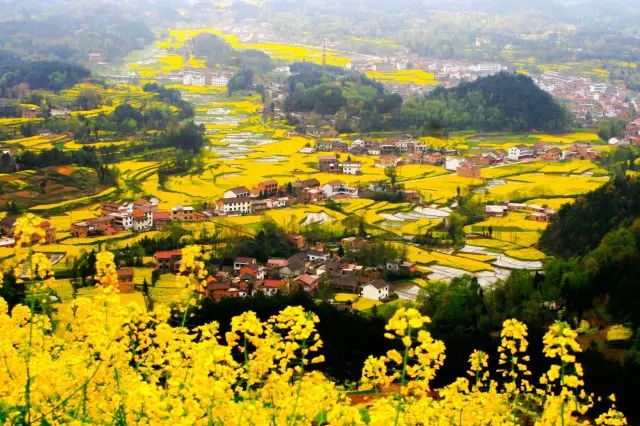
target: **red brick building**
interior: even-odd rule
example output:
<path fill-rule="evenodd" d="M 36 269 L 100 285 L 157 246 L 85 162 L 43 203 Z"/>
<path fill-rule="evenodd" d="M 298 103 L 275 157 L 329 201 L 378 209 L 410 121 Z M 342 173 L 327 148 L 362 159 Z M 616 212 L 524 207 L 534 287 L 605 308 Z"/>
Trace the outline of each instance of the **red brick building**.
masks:
<path fill-rule="evenodd" d="M 124 292 L 130 292 L 134 290 L 134 269 L 130 267 L 122 267 L 117 270 L 118 283 L 118 287 L 119 291 Z"/>
<path fill-rule="evenodd" d="M 165 272 L 173 272 L 175 273 L 179 271 L 179 266 L 182 258 L 181 249 L 176 250 L 162 251 L 155 252 L 154 256 L 156 264 L 156 269 Z"/>
<path fill-rule="evenodd" d="M 471 178 L 481 178 L 481 172 L 480 168 L 472 164 L 471 162 L 467 161 L 461 166 L 457 168 L 457 172 L 458 176 L 462 177 Z"/>

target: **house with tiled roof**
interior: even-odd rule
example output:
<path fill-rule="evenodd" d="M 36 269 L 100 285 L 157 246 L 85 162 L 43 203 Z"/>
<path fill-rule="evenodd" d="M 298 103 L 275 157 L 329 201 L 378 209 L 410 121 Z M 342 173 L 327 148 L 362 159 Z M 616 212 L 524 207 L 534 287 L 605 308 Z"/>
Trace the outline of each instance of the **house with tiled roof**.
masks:
<path fill-rule="evenodd" d="M 384 280 L 380 279 L 376 279 L 368 283 L 363 286 L 361 292 L 361 296 L 364 298 L 370 299 L 378 301 L 383 301 L 388 299 L 390 292 L 390 288 L 389 284 Z"/>
<path fill-rule="evenodd" d="M 154 255 L 156 265 L 156 269 L 165 272 L 178 272 L 182 256 L 181 249 L 173 250 L 157 251 Z"/>

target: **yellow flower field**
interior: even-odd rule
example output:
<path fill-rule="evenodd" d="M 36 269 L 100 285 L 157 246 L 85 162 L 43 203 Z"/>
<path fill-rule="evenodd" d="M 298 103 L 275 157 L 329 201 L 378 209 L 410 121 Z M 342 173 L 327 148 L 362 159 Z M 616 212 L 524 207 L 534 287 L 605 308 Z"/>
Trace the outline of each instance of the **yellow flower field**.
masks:
<path fill-rule="evenodd" d="M 35 206 L 30 208 L 30 210 L 35 211 L 41 211 L 48 210 L 69 205 L 74 203 L 87 201 L 104 197 L 116 191 L 116 187 L 110 187 L 95 195 L 77 198 L 57 203 L 52 204 L 48 204 Z"/>
<path fill-rule="evenodd" d="M 368 310 L 374 307 L 375 306 L 379 306 L 383 303 L 375 300 L 360 297 L 352 304 L 352 308 L 359 311 L 363 311 Z"/>
<path fill-rule="evenodd" d="M 505 253 L 506 255 L 520 260 L 529 261 L 540 261 L 546 259 L 547 256 L 542 252 L 534 248 L 530 247 L 528 248 L 519 249 L 511 250 L 506 250 Z"/>
<path fill-rule="evenodd" d="M 439 84 L 436 78 L 435 74 L 420 70 L 398 70 L 394 71 L 370 71 L 366 72 L 366 76 L 370 78 L 383 83 L 402 84 L 411 84 L 425 86 L 435 86 Z"/>

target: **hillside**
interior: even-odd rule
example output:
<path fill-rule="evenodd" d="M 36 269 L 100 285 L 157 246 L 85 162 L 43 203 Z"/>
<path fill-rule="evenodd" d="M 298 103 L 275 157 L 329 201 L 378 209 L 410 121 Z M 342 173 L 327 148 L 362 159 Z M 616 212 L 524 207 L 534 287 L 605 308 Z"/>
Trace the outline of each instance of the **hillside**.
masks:
<path fill-rule="evenodd" d="M 479 129 L 487 131 L 558 131 L 568 128 L 570 121 L 567 112 L 550 94 L 537 87 L 530 77 L 503 72 L 492 76 L 480 78 L 473 82 L 465 83 L 450 89 L 438 88 L 426 96 L 413 98 L 404 104 L 398 120 L 401 128 L 419 128 L 423 127 L 456 129 Z"/>
<path fill-rule="evenodd" d="M 607 232 L 611 231 L 640 217 L 640 179 L 618 177 L 602 187 L 579 198 L 575 204 L 565 205 L 560 209 L 556 220 L 552 221 L 542 236 L 540 242 L 543 248 L 561 256 L 568 257 L 585 254 L 591 249 L 595 248 Z"/>

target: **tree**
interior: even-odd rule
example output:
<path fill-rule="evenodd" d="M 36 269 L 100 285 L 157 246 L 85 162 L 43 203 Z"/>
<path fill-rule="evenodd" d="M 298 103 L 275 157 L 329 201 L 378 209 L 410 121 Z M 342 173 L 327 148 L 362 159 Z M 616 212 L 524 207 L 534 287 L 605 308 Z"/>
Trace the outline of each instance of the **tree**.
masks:
<path fill-rule="evenodd" d="M 598 127 L 598 134 L 602 140 L 607 141 L 612 138 L 625 136 L 624 135 L 626 124 L 623 119 L 615 117 L 601 121 Z"/>
<path fill-rule="evenodd" d="M 396 167 L 392 166 L 389 166 L 385 168 L 385 174 L 389 179 L 392 190 L 393 191 L 395 192 L 396 188 L 397 180 L 397 172 Z"/>

